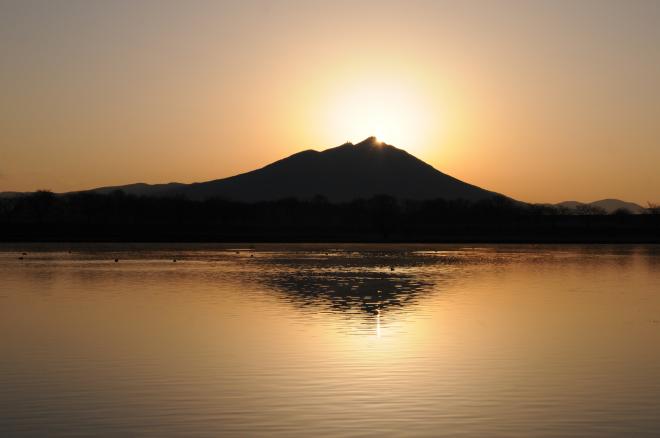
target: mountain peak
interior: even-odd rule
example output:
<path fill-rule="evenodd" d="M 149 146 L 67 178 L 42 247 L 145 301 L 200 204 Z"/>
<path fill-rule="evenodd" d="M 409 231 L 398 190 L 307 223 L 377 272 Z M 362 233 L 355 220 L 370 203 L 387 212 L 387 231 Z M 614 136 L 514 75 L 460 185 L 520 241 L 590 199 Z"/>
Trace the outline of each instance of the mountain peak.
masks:
<path fill-rule="evenodd" d="M 355 145 L 357 147 L 375 147 L 384 145 L 386 144 L 380 141 L 374 136 L 371 136 L 360 142 Z"/>

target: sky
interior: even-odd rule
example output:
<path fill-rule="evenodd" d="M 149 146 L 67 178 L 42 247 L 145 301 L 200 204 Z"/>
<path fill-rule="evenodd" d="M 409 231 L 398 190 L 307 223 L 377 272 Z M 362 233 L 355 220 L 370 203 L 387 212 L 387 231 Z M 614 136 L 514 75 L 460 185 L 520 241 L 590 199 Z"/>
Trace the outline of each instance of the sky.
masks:
<path fill-rule="evenodd" d="M 356 143 L 371 135 L 409 152 L 442 171 L 470 183 L 528 202 L 590 201 L 612 197 L 640 203 L 660 201 L 660 2 L 656 1 L 341 1 L 148 1 L 0 0 L 0 191 L 52 190 L 58 192 L 121 184 L 207 181 L 251 170 L 304 149 L 322 150 L 350 141 Z"/>

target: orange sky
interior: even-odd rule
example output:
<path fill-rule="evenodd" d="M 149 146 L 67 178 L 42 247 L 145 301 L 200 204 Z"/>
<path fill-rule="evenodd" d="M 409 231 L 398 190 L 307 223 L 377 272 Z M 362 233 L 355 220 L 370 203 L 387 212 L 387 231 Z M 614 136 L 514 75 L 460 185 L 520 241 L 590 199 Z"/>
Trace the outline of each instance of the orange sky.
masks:
<path fill-rule="evenodd" d="M 136 182 L 203 181 L 250 170 L 306 148 L 322 149 L 375 134 L 386 142 L 405 149 L 444 172 L 474 184 L 529 202 L 555 202 L 571 199 L 589 201 L 611 196 L 641 203 L 660 200 L 660 49 L 660 3 L 653 1 L 509 2 L 373 1 L 154 2 L 146 1 L 9 1 L 0 3 L 0 51 L 4 65 L 0 71 L 0 191 L 46 189 L 63 191 Z"/>

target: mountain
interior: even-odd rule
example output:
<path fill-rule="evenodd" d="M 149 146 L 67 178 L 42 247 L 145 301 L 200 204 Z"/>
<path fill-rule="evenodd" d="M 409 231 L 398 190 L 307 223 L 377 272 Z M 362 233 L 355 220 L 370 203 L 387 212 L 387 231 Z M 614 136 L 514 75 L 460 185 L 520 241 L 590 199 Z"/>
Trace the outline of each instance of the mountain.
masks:
<path fill-rule="evenodd" d="M 10 191 L 6 191 L 4 192 L 0 192 L 0 198 L 14 198 L 27 195 L 30 192 L 20 192 Z"/>
<path fill-rule="evenodd" d="M 641 214 L 646 212 L 645 208 L 635 203 L 629 202 L 624 201 L 616 199 L 605 199 L 592 202 L 591 205 L 598 207 L 603 208 L 606 212 L 611 213 L 619 209 L 625 209 L 635 214 Z"/>
<path fill-rule="evenodd" d="M 372 136 L 357 144 L 347 143 L 321 152 L 314 150 L 305 150 L 256 170 L 223 179 L 190 184 L 171 183 L 154 185 L 142 184 L 100 188 L 92 191 L 104 193 L 119 189 L 128 193 L 159 196 L 182 195 L 190 199 L 205 199 L 216 197 L 248 202 L 275 200 L 291 197 L 309 199 L 321 194 L 331 201 L 348 201 L 358 198 L 369 198 L 379 194 L 386 194 L 402 199 L 464 199 L 473 201 L 490 198 L 497 194 L 459 180 L 443 173 L 401 149 L 380 142 Z"/>
<path fill-rule="evenodd" d="M 582 205 L 587 205 L 601 208 L 608 214 L 620 209 L 625 209 L 634 214 L 642 214 L 646 212 L 645 208 L 635 203 L 614 199 L 604 199 L 588 203 L 584 203 L 576 201 L 566 201 L 556 204 L 558 206 L 574 209 Z"/>

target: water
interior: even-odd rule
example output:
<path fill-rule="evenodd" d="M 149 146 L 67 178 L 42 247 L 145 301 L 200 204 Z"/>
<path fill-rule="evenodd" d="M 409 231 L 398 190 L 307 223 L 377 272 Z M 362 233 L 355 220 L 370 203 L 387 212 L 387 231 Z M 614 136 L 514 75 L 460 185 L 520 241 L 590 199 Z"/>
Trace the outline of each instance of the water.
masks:
<path fill-rule="evenodd" d="M 284 436 L 585 437 L 658 437 L 660 431 L 660 246 L 515 246 L 255 245 L 59 245 L 0 245 L 0 436 Z"/>

